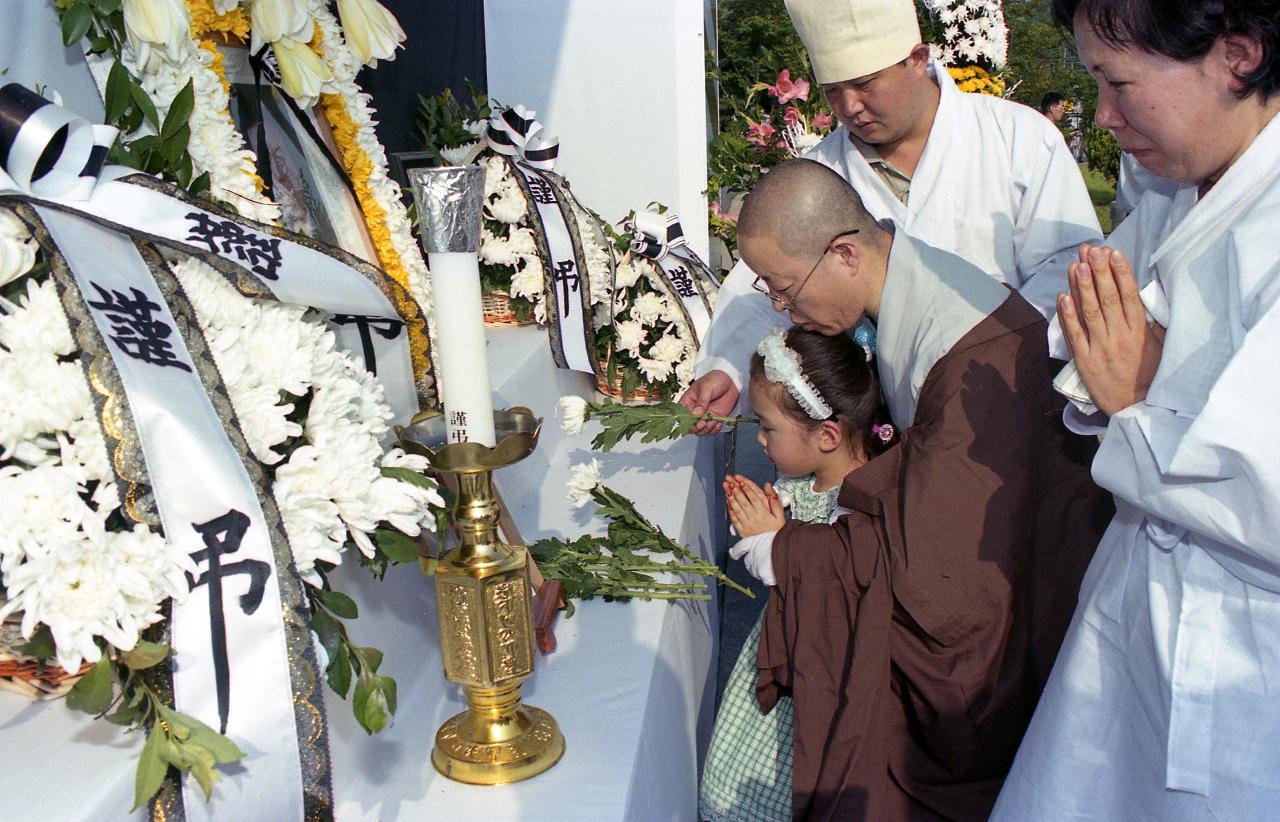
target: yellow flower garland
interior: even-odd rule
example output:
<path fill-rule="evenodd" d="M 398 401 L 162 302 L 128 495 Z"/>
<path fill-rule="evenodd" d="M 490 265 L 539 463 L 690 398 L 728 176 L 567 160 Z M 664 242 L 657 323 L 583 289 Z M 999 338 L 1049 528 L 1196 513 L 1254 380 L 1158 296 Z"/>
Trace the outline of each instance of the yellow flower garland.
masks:
<path fill-rule="evenodd" d="M 243 41 L 248 41 L 250 30 L 250 17 L 244 9 L 238 6 L 224 15 L 218 15 L 211 0 L 187 0 L 187 6 L 192 20 L 191 31 L 194 38 L 198 39 L 209 33 L 217 33 L 233 36 Z"/>
<path fill-rule="evenodd" d="M 386 213 L 374 194 L 370 182 L 373 171 L 372 160 L 358 143 L 359 127 L 350 115 L 345 98 L 337 94 L 321 94 L 319 107 L 329 125 L 340 160 L 349 177 L 379 262 L 387 276 L 401 287 L 391 296 L 405 318 L 417 316 L 420 308 L 414 300 L 409 283 L 409 275 L 394 244 L 386 219 Z M 426 328 L 408 325 L 410 354 L 415 377 L 420 378 L 431 370 L 430 343 Z M 310 46 L 323 57 L 321 35 L 318 29 Z"/>
<path fill-rule="evenodd" d="M 998 97 L 1003 97 L 1007 85 L 1002 77 L 992 75 L 985 69 L 977 65 L 964 67 L 948 67 L 948 72 L 956 83 L 957 88 L 962 92 L 971 93 L 980 93 Z"/>
<path fill-rule="evenodd" d="M 185 0 L 192 20 L 191 33 L 199 47 L 212 55 L 211 71 L 216 75 L 225 92 L 230 93 L 230 84 L 225 75 L 223 57 L 214 40 L 205 35 L 213 34 L 248 42 L 250 30 L 250 18 L 247 12 L 240 6 L 225 14 L 218 15 L 213 5 L 213 0 Z M 265 183 L 258 174 L 246 171 L 253 183 L 254 189 L 262 196 Z M 228 120 L 232 120 L 229 108 L 219 113 Z"/>

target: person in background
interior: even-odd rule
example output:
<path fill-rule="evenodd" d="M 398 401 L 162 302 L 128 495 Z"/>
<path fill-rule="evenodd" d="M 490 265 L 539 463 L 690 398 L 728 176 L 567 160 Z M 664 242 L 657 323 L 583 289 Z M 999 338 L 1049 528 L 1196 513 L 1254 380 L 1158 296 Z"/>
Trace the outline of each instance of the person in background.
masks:
<path fill-rule="evenodd" d="M 1083 247 L 1058 310 L 1072 358 L 1090 400 L 1068 408 L 1068 423 L 1083 433 L 1105 433 L 1093 464 L 1093 477 L 1116 497 L 1117 512 L 1092 561 L 1062 651 L 992 817 L 1003 822 L 1072 820 L 1275 820 L 1280 805 L 1280 429 L 1275 419 L 1280 403 L 1280 241 L 1280 4 L 1275 0 L 1187 0 L 1172 15 L 1160 0 L 1053 0 L 1053 17 L 1073 29 L 1083 64 L 1098 82 L 1097 124 L 1112 131 L 1123 150 L 1158 177 L 1104 248 Z"/>
<path fill-rule="evenodd" d="M 1062 119 L 1066 112 L 1067 101 L 1064 95 L 1055 91 L 1051 91 L 1042 96 L 1038 110 L 1056 126 Z"/>
<path fill-rule="evenodd" d="M 1065 288 L 1066 269 L 1080 243 L 1101 240 L 1100 227 L 1081 175 L 1058 130 L 1035 110 L 1003 99 L 958 91 L 945 67 L 931 59 L 921 39 L 913 0 L 787 0 L 788 11 L 809 55 L 815 77 L 840 125 L 806 156 L 829 167 L 851 184 L 876 220 L 891 220 L 900 232 L 962 258 L 990 276 L 1016 289 L 1046 317 L 1053 313 L 1057 294 Z M 769 328 L 783 323 L 766 297 L 753 291 L 754 274 L 740 262 L 725 279 L 712 323 L 695 365 L 697 378 L 680 400 L 690 410 L 727 416 L 736 408 L 754 344 Z M 718 432 L 719 423 L 698 423 L 696 434 Z"/>

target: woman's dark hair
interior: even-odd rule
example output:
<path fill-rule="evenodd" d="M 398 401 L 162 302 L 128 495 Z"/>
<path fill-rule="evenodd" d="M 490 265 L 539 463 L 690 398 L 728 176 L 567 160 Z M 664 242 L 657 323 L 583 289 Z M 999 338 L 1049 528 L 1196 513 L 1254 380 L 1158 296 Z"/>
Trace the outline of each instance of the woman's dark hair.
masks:
<path fill-rule="evenodd" d="M 827 336 L 793 325 L 785 334 L 786 344 L 799 355 L 803 372 L 833 411 L 831 418 L 840 423 L 846 442 L 859 444 L 868 458 L 881 454 L 896 440 L 896 436 L 886 442 L 872 428 L 890 423 L 872 363 L 868 361 L 865 350 L 847 334 Z M 819 426 L 823 421 L 811 419 L 785 386 L 768 382 L 764 374 L 763 357 L 757 353 L 752 358 L 750 376 L 773 391 L 780 407 L 793 419 L 811 429 Z"/>
<path fill-rule="evenodd" d="M 1241 85 L 1237 95 L 1243 100 L 1256 92 L 1264 103 L 1280 89 L 1280 0 L 1052 0 L 1052 16 L 1057 23 L 1070 31 L 1077 15 L 1082 14 L 1100 38 L 1109 45 L 1120 48 L 1132 46 L 1184 62 L 1200 59 L 1206 55 L 1219 37 L 1234 34 L 1253 38 L 1261 44 L 1264 56 L 1254 72 L 1236 76 Z"/>

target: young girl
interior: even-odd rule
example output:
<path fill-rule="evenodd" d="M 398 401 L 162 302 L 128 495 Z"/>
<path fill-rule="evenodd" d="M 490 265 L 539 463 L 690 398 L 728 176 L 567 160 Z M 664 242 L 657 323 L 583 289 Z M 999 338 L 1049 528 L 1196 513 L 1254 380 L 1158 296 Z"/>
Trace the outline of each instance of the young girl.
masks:
<path fill-rule="evenodd" d="M 744 477 L 729 475 L 724 484 L 730 520 L 744 543 L 769 539 L 785 522 L 783 506 L 791 507 L 792 516 L 806 522 L 829 522 L 839 513 L 835 502 L 844 476 L 889 447 L 895 437 L 865 350 L 846 335 L 826 336 L 794 327 L 785 332 L 776 328 L 761 341 L 751 364 L 749 398 L 760 421 L 758 438 L 780 475 L 777 491 L 768 483 L 763 490 Z M 760 713 L 755 694 L 759 620 L 743 647 L 728 680 L 718 712 L 700 794 L 700 817 L 708 822 L 786 822 L 792 819 L 792 703 L 784 697 L 768 715 Z"/>

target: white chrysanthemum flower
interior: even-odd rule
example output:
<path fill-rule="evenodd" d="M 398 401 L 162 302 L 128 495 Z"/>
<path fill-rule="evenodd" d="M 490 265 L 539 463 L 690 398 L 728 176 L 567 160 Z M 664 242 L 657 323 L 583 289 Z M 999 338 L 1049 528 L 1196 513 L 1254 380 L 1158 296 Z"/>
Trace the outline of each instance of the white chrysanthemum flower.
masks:
<path fill-rule="evenodd" d="M 69 355 L 75 348 L 66 317 L 55 286 L 51 281 L 39 281 L 28 280 L 26 294 L 18 301 L 18 309 L 6 314 L 0 314 L 0 345 L 12 351 L 41 351 L 60 356 Z"/>
<path fill-rule="evenodd" d="M 485 146 L 479 142 L 470 142 L 457 147 L 443 148 L 439 149 L 440 156 L 446 165 L 457 166 L 470 164 Z"/>
<path fill-rule="evenodd" d="M 528 205 L 521 191 L 515 187 L 499 189 L 499 197 L 485 206 L 486 213 L 494 219 L 507 224 L 516 224 L 522 221 L 526 216 Z"/>
<path fill-rule="evenodd" d="M 542 268 L 537 258 L 527 258 L 524 265 L 512 275 L 510 291 L 512 295 L 524 298 L 533 302 L 537 302 L 543 299 L 544 278 Z"/>
<path fill-rule="evenodd" d="M 631 304 L 631 317 L 647 326 L 651 326 L 662 317 L 667 308 L 667 301 L 657 294 L 652 292 L 645 292 L 637 297 Z"/>
<path fill-rule="evenodd" d="M 582 432 L 586 420 L 587 404 L 586 400 L 580 397 L 572 395 L 567 395 L 560 398 L 558 405 L 562 415 L 562 428 L 567 434 L 576 435 Z"/>
<path fill-rule="evenodd" d="M 35 263 L 36 244 L 24 223 L 12 212 L 6 209 L 0 209 L 0 285 L 4 285 L 27 273 Z"/>
<path fill-rule="evenodd" d="M 602 483 L 599 461 L 593 458 L 589 463 L 583 463 L 573 466 L 568 484 L 568 498 L 573 507 L 579 508 L 592 500 L 591 492 Z"/>
<path fill-rule="evenodd" d="M 159 603 L 172 596 L 184 596 L 187 590 L 184 572 L 195 570 L 190 558 L 169 548 L 163 538 L 139 524 L 132 531 L 110 532 L 105 527 L 106 512 L 87 505 L 75 471 L 54 464 L 26 471 L 13 465 L 0 470 L 0 565 L 8 601 L 0 610 L 0 618 L 22 610 L 22 635 L 29 638 L 38 624 L 46 624 L 54 635 L 59 665 L 68 670 L 78 670 L 82 660 L 95 661 L 101 656 L 93 637 L 100 636 L 123 651 L 132 648 L 141 629 L 160 620 Z M 114 494 L 102 495 L 114 507 Z"/>
<path fill-rule="evenodd" d="M 652 358 L 661 362 L 674 363 L 684 357 L 688 350 L 688 346 L 675 334 L 667 333 L 652 345 L 649 352 Z"/>
<path fill-rule="evenodd" d="M 660 383 L 667 379 L 673 372 L 673 366 L 671 362 L 648 358 L 642 356 L 637 358 L 639 362 L 639 367 L 646 380 L 654 384 Z"/>
<path fill-rule="evenodd" d="M 685 388 L 695 379 L 694 361 L 694 357 L 687 357 L 678 364 L 675 371 L 680 390 Z"/>
<path fill-rule="evenodd" d="M 487 264 L 503 266 L 515 266 L 521 258 L 503 237 L 487 234 L 483 236 L 479 253 L 480 261 Z"/>
<path fill-rule="evenodd" d="M 484 194 L 486 201 L 492 196 L 501 192 L 514 183 L 510 175 L 510 168 L 503 156 L 492 154 L 484 159 L 483 165 L 485 170 L 485 185 Z"/>
<path fill-rule="evenodd" d="M 630 352 L 638 356 L 640 352 L 641 345 L 647 340 L 648 334 L 647 329 L 639 322 L 634 320 L 618 321 L 614 327 L 617 335 L 616 349 Z"/>
<path fill-rule="evenodd" d="M 78 363 L 60 362 L 52 353 L 32 351 L 0 352 L 0 396 L 4 397 L 5 414 L 0 414 L 0 450 L 6 458 L 21 444 L 52 432 L 66 430 L 74 421 L 92 412 L 92 401 L 87 381 Z"/>
<path fill-rule="evenodd" d="M 531 229 L 524 227 L 513 227 L 510 231 L 507 240 L 509 249 L 516 254 L 527 257 L 536 256 L 538 251 L 535 237 Z"/>
<path fill-rule="evenodd" d="M 618 262 L 616 273 L 616 281 L 617 287 L 621 289 L 630 288 L 636 284 L 640 279 L 641 275 L 641 271 L 632 258 L 629 257 Z"/>

